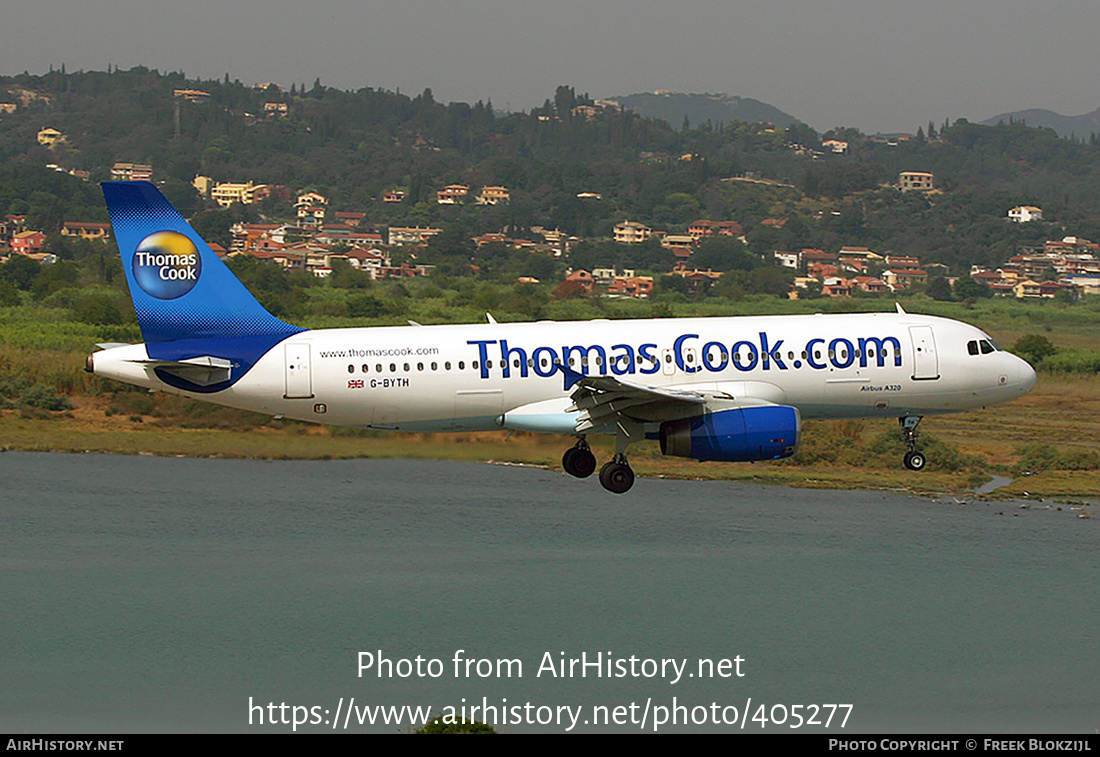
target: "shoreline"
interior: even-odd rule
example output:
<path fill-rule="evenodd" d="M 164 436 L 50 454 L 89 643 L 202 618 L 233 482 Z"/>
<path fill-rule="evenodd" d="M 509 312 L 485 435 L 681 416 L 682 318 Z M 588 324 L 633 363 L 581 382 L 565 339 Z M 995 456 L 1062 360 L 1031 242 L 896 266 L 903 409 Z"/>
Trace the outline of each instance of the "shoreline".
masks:
<path fill-rule="evenodd" d="M 189 428 L 113 418 L 94 420 L 74 416 L 27 418 L 13 412 L 0 413 L 0 452 L 14 451 L 75 454 L 103 454 L 210 459 L 273 460 L 412 459 L 473 462 L 561 471 L 560 454 L 573 442 L 571 437 L 499 432 L 428 434 L 338 429 L 302 424 L 263 425 L 243 429 Z M 1001 470 L 922 471 L 915 474 L 900 467 L 862 467 L 824 463 L 798 465 L 784 462 L 738 463 L 699 463 L 692 460 L 661 456 L 654 442 L 638 444 L 630 458 L 639 478 L 737 482 L 809 489 L 888 491 L 930 497 L 952 496 L 985 501 L 1040 501 L 1053 499 L 1073 505 L 1100 506 L 1095 497 L 1100 488 L 1100 471 L 1052 471 L 1013 477 Z M 591 441 L 600 460 L 611 456 L 613 442 L 598 438 Z M 1001 479 L 996 488 L 985 488 Z"/>

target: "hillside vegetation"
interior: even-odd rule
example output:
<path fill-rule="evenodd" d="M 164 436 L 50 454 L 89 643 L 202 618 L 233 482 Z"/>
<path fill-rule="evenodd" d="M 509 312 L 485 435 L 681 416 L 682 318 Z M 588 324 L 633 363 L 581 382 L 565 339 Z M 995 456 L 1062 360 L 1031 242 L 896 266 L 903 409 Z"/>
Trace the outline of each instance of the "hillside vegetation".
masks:
<path fill-rule="evenodd" d="M 28 215 L 44 231 L 56 231 L 63 221 L 106 219 L 94 187 L 116 161 L 150 163 L 169 198 L 188 216 L 208 208 L 188 184 L 199 173 L 220 181 L 247 181 L 323 191 L 338 209 L 366 211 L 371 225 L 445 225 L 458 239 L 507 227 L 520 234 L 534 224 L 585 237 L 609 237 L 612 225 L 627 218 L 679 234 L 697 217 L 740 222 L 752 251 L 859 246 L 945 263 L 961 274 L 972 263 L 996 264 L 1021 247 L 1066 234 L 1100 239 L 1100 145 L 1059 138 L 1052 130 L 1031 128 L 1019 123 L 984 126 L 965 122 L 919 125 L 914 139 L 891 144 L 843 127 L 821 134 L 800 123 L 781 130 L 757 123 L 696 124 L 679 130 L 620 108 L 584 110 L 593 100 L 563 85 L 542 106 L 527 113 L 497 113 L 490 102 L 439 104 L 428 89 L 415 96 L 369 87 L 347 92 L 316 83 L 263 90 L 234 81 L 197 81 L 140 67 L 126 70 L 0 77 L 0 93 L 19 107 L 0 116 L 0 211 Z M 496 208 L 444 207 L 432 202 L 434 191 L 449 183 L 508 186 L 513 202 Z M 940 192 L 903 194 L 887 187 L 904 170 L 933 172 Z M 1041 205 L 1046 222 L 1005 224 L 1006 209 L 1019 204 Z M 36 142 L 36 132 L 47 126 L 65 133 L 66 142 L 51 149 Z M 43 169 L 47 163 L 90 172 L 91 184 Z M 848 141 L 848 154 L 820 152 L 825 137 Z M 378 198 L 393 187 L 409 192 L 403 204 L 383 204 Z M 278 207 L 238 208 L 237 216 L 249 221 Z M 210 95 L 194 102 L 172 95 L 176 89 L 197 89 Z M 758 177 L 793 187 L 727 181 L 743 176 Z M 265 115 L 265 103 L 286 103 L 286 116 Z M 787 221 L 781 229 L 761 224 L 770 217 Z M 578 199 L 581 192 L 599 193 L 601 200 Z M 228 228 L 229 214 L 208 225 Z"/>

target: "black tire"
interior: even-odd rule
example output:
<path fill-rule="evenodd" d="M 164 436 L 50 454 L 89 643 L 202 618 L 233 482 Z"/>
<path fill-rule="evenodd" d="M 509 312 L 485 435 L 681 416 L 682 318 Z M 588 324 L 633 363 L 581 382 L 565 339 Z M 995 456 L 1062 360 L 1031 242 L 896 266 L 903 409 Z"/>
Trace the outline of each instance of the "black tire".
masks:
<path fill-rule="evenodd" d="M 601 485 L 607 490 L 613 493 L 620 494 L 627 492 L 633 485 L 635 476 L 629 465 L 621 463 L 609 462 L 600 471 L 599 478 Z"/>
<path fill-rule="evenodd" d="M 563 467 L 568 474 L 578 478 L 586 478 L 592 475 L 596 468 L 596 459 L 590 450 L 574 447 L 565 451 L 562 459 Z"/>
<path fill-rule="evenodd" d="M 915 471 L 919 471 L 924 469 L 927 463 L 927 459 L 923 453 L 914 450 L 907 453 L 904 458 L 904 465 L 909 469 Z"/>

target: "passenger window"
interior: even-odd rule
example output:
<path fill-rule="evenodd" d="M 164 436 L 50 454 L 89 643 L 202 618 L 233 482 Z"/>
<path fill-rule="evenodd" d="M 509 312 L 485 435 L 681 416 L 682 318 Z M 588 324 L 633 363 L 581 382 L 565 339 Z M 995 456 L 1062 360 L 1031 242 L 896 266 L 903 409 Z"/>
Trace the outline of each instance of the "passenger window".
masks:
<path fill-rule="evenodd" d="M 355 371 L 355 369 L 354 365 L 348 365 L 348 372 L 350 373 L 354 373 Z"/>

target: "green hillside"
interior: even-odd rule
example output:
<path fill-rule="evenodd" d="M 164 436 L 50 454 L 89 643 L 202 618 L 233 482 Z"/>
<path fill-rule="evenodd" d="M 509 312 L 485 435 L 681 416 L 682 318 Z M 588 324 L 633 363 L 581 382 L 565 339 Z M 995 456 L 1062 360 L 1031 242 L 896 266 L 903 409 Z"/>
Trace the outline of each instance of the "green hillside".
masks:
<path fill-rule="evenodd" d="M 427 90 L 415 96 L 369 87 L 347 92 L 315 83 L 257 89 L 229 79 L 203 82 L 139 67 L 135 69 L 0 77 L 0 100 L 10 104 L 0 115 L 0 211 L 28 216 L 28 225 L 51 234 L 65 221 L 105 218 L 94 182 L 105 179 L 117 160 L 150 164 L 165 193 L 215 241 L 227 241 L 229 223 L 289 216 L 289 205 L 273 202 L 221 211 L 199 198 L 189 183 L 199 174 L 221 181 L 282 185 L 295 192 L 313 188 L 331 197 L 333 209 L 363 212 L 370 227 L 430 225 L 446 229 L 427 256 L 433 264 L 468 262 L 474 251 L 470 236 L 504 230 L 522 238 L 536 225 L 593 240 L 610 238 L 613 225 L 629 218 L 666 233 L 683 233 L 696 218 L 739 222 L 750 253 L 813 248 L 834 251 L 845 245 L 920 256 L 923 262 L 942 262 L 961 275 L 974 263 L 998 264 L 1019 250 L 1065 234 L 1100 239 L 1100 145 L 1061 139 L 1054 132 L 1017 123 L 985 126 L 964 122 L 920 125 L 912 139 L 890 142 L 844 128 L 820 134 L 800 123 L 781 129 L 743 121 L 678 128 L 617 107 L 602 108 L 565 85 L 532 112 L 500 114 L 488 102 L 439 104 Z M 435 190 L 454 182 L 475 186 L 503 185 L 511 192 L 511 203 L 494 207 L 442 206 L 434 202 Z M 660 273 L 670 260 L 654 249 L 616 249 L 595 241 L 587 247 L 586 265 L 618 263 Z M 936 193 L 902 193 L 891 187 L 903 170 L 934 172 Z M 1044 222 L 1006 224 L 1005 211 L 1022 203 L 1042 206 Z M 746 267 L 737 249 L 714 255 L 716 270 Z M 66 137 L 54 147 L 39 144 L 35 135 L 48 126 Z M 381 203 L 383 193 L 394 188 L 408 192 L 403 203 Z M 847 153 L 835 153 L 821 145 L 826 138 L 847 142 Z M 44 167 L 86 171 L 90 181 L 82 181 Z M 513 273 L 515 266 L 488 265 L 479 270 Z M 178 90 L 199 90 L 201 97 L 176 96 Z"/>

